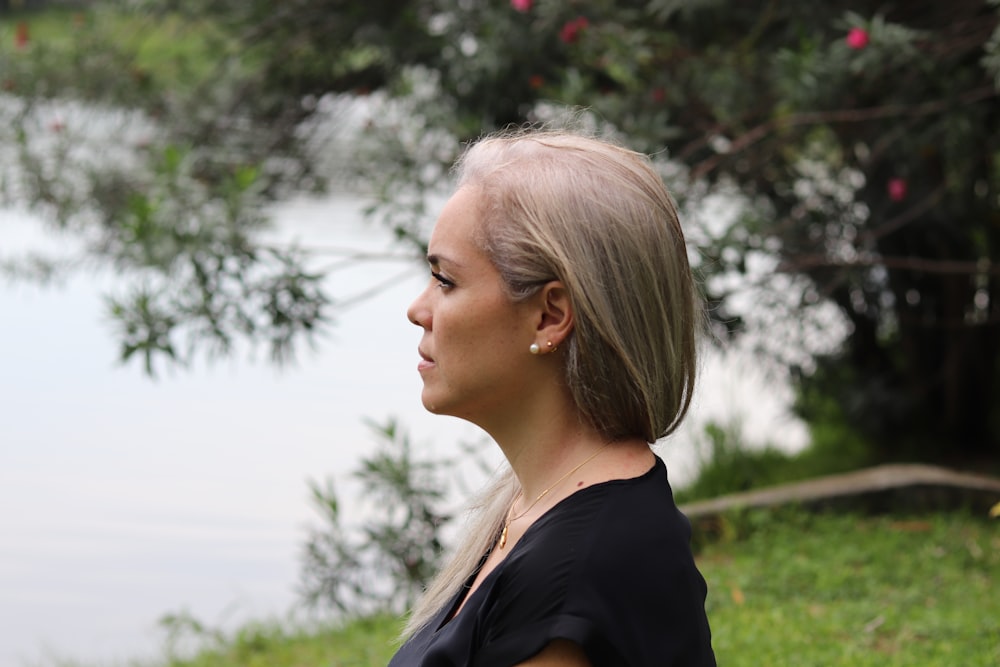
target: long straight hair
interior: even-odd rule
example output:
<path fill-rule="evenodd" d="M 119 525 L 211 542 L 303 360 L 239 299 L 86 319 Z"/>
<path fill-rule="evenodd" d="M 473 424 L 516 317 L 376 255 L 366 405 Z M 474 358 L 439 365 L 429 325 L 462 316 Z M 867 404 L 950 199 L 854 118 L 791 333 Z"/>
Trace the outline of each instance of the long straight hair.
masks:
<path fill-rule="evenodd" d="M 529 298 L 551 280 L 564 283 L 574 307 L 574 329 L 562 346 L 565 350 L 565 381 L 580 415 L 609 440 L 640 437 L 650 444 L 674 431 L 688 411 L 694 389 L 700 309 L 675 204 L 646 156 L 602 140 L 566 132 L 520 130 L 491 135 L 473 144 L 457 162 L 458 188 L 473 187 L 480 198 L 480 226 L 476 240 L 499 272 L 513 302 Z M 468 530 L 449 563 L 432 582 L 405 626 L 404 637 L 424 627 L 458 592 L 496 540 L 508 510 L 520 487 L 508 467 L 474 503 Z"/>

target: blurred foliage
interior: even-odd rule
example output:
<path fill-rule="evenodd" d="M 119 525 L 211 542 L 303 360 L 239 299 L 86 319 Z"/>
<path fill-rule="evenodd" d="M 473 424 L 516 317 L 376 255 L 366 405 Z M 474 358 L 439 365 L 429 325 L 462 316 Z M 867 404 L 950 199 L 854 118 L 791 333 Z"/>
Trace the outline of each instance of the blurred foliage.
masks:
<path fill-rule="evenodd" d="M 702 544 L 697 560 L 710 589 L 707 603 L 712 623 L 713 643 L 719 664 L 737 667 L 764 665 L 943 667 L 996 665 L 1000 659 L 1000 632 L 995 621 L 1000 613 L 997 574 L 1000 569 L 1000 523 L 960 512 L 878 517 L 803 512 L 789 508 L 784 510 L 758 510 L 727 517 L 728 529 L 719 533 L 718 541 Z M 176 657 L 165 663 L 172 667 L 296 667 L 307 665 L 374 667 L 387 664 L 401 623 L 396 618 L 376 617 L 333 629 L 296 630 L 294 626 L 252 624 L 218 641 L 212 634 L 203 651 L 189 658 Z"/>
<path fill-rule="evenodd" d="M 693 257 L 720 333 L 747 332 L 761 349 L 792 369 L 800 390 L 835 399 L 845 420 L 878 448 L 878 459 L 950 459 L 967 464 L 997 457 L 1000 433 L 1000 5 L 995 1 L 834 0 L 830 2 L 677 0 L 530 2 L 427 0 L 297 0 L 278 4 L 255 0 L 124 0 L 99 2 L 68 17 L 61 38 L 28 38 L 6 22 L 0 35 L 2 187 L 9 200 L 30 202 L 57 227 L 80 233 L 90 254 L 135 279 L 136 293 L 111 305 L 121 327 L 124 357 L 187 360 L 196 348 L 227 354 L 234 340 L 269 340 L 279 358 L 328 320 L 334 309 L 301 256 L 261 242 L 261 205 L 296 191 L 321 189 L 333 181 L 362 186 L 374 199 L 373 211 L 415 255 L 421 251 L 428 197 L 443 191 L 460 142 L 511 123 L 560 121 L 573 108 L 575 122 L 652 154 L 685 210 Z M 22 267 L 3 264 L 10 274 L 47 276 L 45 263 L 29 257 Z M 78 109 L 102 109 L 101 122 L 80 122 Z M 349 128 L 349 146 L 330 127 Z"/>
<path fill-rule="evenodd" d="M 323 518 L 323 525 L 311 530 L 304 550 L 301 572 L 301 593 L 309 606 L 331 608 L 353 617 L 389 612 L 400 614 L 411 607 L 440 565 L 443 549 L 441 530 L 450 518 L 438 510 L 448 488 L 442 477 L 448 469 L 447 461 L 416 460 L 409 437 L 391 420 L 382 425 L 371 424 L 380 439 L 378 449 L 363 458 L 355 476 L 361 483 L 368 512 L 361 526 L 345 524 L 342 520 L 337 496 L 330 479 L 323 485 L 311 483 L 314 503 Z"/>
<path fill-rule="evenodd" d="M 677 503 L 686 503 L 849 471 L 864 467 L 874 461 L 873 447 L 861 439 L 839 413 L 836 402 L 828 398 L 826 407 L 832 413 L 823 415 L 814 414 L 815 420 L 808 421 L 812 441 L 804 450 L 794 453 L 787 453 L 767 443 L 750 443 L 742 436 L 739 422 L 724 424 L 710 422 L 706 424 L 699 445 L 700 463 L 697 476 L 692 483 L 674 490 Z"/>

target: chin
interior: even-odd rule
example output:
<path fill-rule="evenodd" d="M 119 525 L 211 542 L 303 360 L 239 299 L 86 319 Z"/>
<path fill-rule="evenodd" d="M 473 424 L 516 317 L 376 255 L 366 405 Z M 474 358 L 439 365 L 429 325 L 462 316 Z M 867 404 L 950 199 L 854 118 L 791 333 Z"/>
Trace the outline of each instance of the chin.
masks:
<path fill-rule="evenodd" d="M 441 414 L 440 405 L 431 397 L 427 396 L 426 391 L 421 397 L 421 401 L 425 410 L 433 414 Z"/>
<path fill-rule="evenodd" d="M 430 413 L 441 416 L 451 416 L 460 418 L 464 418 L 457 414 L 456 405 L 454 402 L 450 402 L 446 400 L 443 401 L 438 398 L 423 395 L 422 400 L 423 407 Z"/>

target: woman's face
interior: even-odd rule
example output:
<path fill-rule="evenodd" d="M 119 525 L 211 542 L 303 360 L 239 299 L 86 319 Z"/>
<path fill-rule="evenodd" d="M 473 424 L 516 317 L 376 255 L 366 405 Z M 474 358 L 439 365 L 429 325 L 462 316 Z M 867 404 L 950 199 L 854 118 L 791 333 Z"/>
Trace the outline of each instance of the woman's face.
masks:
<path fill-rule="evenodd" d="M 531 381 L 531 361 L 538 362 L 527 350 L 534 341 L 536 328 L 530 304 L 514 304 L 505 292 L 499 273 L 473 239 L 480 222 L 478 191 L 470 186 L 456 192 L 444 207 L 431 236 L 428 257 L 432 276 L 429 284 L 408 309 L 408 318 L 424 330 L 419 347 L 421 360 L 417 366 L 423 380 L 422 403 L 430 412 L 463 418 L 486 428 L 494 420 L 516 415 L 519 406 L 528 400 L 527 384 Z"/>

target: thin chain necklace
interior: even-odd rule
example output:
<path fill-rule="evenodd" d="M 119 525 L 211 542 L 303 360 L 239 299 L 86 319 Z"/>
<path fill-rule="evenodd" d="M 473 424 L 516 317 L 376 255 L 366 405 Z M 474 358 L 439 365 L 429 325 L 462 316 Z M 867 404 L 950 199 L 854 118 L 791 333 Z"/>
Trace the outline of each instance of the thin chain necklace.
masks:
<path fill-rule="evenodd" d="M 502 551 L 507 542 L 509 528 L 512 523 L 526 515 L 535 505 L 553 489 L 592 460 L 611 444 L 609 443 L 602 447 L 582 462 L 576 466 L 539 494 L 525 510 L 515 516 L 511 517 L 514 507 L 523 494 L 523 490 L 518 493 L 508 510 L 506 520 L 499 539 L 498 546 Z"/>

